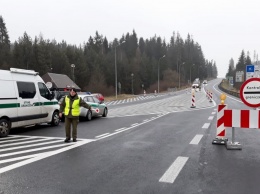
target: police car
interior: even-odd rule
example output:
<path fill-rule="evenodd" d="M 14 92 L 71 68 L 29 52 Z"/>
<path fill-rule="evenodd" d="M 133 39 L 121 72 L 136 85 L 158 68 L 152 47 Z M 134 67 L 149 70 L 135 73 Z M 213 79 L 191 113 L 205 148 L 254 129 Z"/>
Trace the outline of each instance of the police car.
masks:
<path fill-rule="evenodd" d="M 91 110 L 87 109 L 83 107 L 80 107 L 80 118 L 82 118 L 85 120 L 89 121 L 94 117 L 107 117 L 108 111 L 108 109 L 105 103 L 98 100 L 95 96 L 81 92 L 79 92 L 78 95 L 80 97 L 88 104 L 91 105 Z M 61 98 L 59 102 L 61 102 L 65 96 Z M 64 119 L 63 117 L 62 122 Z"/>

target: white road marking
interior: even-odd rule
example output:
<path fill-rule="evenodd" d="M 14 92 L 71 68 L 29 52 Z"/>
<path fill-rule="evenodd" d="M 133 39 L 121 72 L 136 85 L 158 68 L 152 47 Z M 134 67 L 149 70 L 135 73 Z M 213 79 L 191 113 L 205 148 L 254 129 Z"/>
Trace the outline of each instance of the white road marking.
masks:
<path fill-rule="evenodd" d="M 179 156 L 172 164 L 167 170 L 164 174 L 159 180 L 159 182 L 172 183 L 173 183 L 184 166 L 189 158 L 187 157 L 183 157 Z"/>
<path fill-rule="evenodd" d="M 16 143 L 12 143 L 3 145 L 1 145 L 1 149 L 3 147 L 7 147 L 17 145 L 27 144 L 32 143 L 43 141 L 46 141 L 46 139 L 39 139 L 35 140 L 29 141 L 24 141 Z M 25 138 L 22 140 L 27 139 L 29 138 Z M 5 141 L 8 143 L 9 143 L 9 141 Z"/>
<path fill-rule="evenodd" d="M 107 135 L 111 133 L 104 133 L 106 134 L 102 134 L 94 137 L 97 138 L 102 137 Z"/>
<path fill-rule="evenodd" d="M 217 113 L 215 112 L 210 113 L 213 114 L 213 115 Z"/>
<path fill-rule="evenodd" d="M 203 136 L 202 134 L 199 134 L 195 136 L 189 144 L 192 144 L 197 145 L 199 143 Z"/>
<path fill-rule="evenodd" d="M 210 123 L 206 123 L 201 127 L 204 129 L 208 129 L 210 125 Z"/>
<path fill-rule="evenodd" d="M 15 162 L 14 161 L 26 159 L 35 157 L 40 155 L 41 153 L 37 154 L 35 154 L 23 156 L 14 158 L 6 159 L 7 160 L 2 160 L 1 159 L 0 164 L 11 162 Z"/>
<path fill-rule="evenodd" d="M 55 145 L 51 146 L 43 147 L 32 149 L 21 151 L 4 154 L 2 154 L 1 153 L 0 158 L 14 155 L 19 154 L 21 154 L 31 152 L 42 150 L 49 149 L 53 148 L 60 147 L 68 146 L 68 144 L 62 143 L 64 144 Z"/>
<path fill-rule="evenodd" d="M 62 140 L 57 140 L 55 141 L 50 141 L 36 144 L 28 145 L 19 146 L 10 148 L 6 148 L 2 150 L 0 150 L 0 152 L 3 152 L 17 149 L 21 149 L 31 147 L 44 145 L 48 144 L 49 146 L 49 144 L 60 143 L 61 141 Z"/>
<path fill-rule="evenodd" d="M 9 139 L 13 139 L 18 137 L 14 136 L 7 136 L 9 137 L 5 137 L 4 140 Z M 3 142 L 5 141 L 1 141 L 1 140 L 0 138 L 0 142 Z"/>
<path fill-rule="evenodd" d="M 126 129 L 126 127 L 122 127 L 124 128 L 117 129 L 114 131 L 120 131 Z"/>
<path fill-rule="evenodd" d="M 207 119 L 209 120 L 213 120 L 214 116 L 211 116 Z"/>
<path fill-rule="evenodd" d="M 39 156 L 22 161 L 2 168 L 0 168 L 0 174 L 13 169 L 20 167 L 33 162 L 49 157 L 65 151 L 81 146 L 90 142 L 94 141 L 96 140 L 88 139 L 87 140 L 81 141 L 74 144 L 70 146 L 64 147 L 66 148 L 61 148 L 61 149 L 49 152 L 46 152 L 42 154 L 39 154 Z"/>
<path fill-rule="evenodd" d="M 26 140 L 30 139 L 34 139 L 36 138 L 32 136 L 32 137 L 21 138 L 17 139 L 17 137 L 18 136 L 15 136 L 11 138 L 16 138 L 15 140 L 6 140 L 0 141 L 0 143 L 8 143 L 6 142 L 10 143 L 8 142 L 14 142 Z M 22 137 L 24 136 L 19 136 Z M 4 139 L 6 139 L 5 137 Z M 11 139 L 10 137 L 9 139 Z"/>

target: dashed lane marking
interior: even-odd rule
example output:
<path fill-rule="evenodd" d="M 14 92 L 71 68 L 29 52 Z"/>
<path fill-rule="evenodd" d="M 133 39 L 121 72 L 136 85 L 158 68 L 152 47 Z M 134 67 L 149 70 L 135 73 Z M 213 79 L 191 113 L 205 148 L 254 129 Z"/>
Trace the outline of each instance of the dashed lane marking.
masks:
<path fill-rule="evenodd" d="M 206 123 L 201 127 L 204 129 L 208 129 L 210 125 L 210 123 Z"/>
<path fill-rule="evenodd" d="M 211 116 L 207 119 L 209 120 L 213 120 L 214 116 Z"/>
<path fill-rule="evenodd" d="M 100 138 L 100 137 L 109 135 L 111 133 L 106 133 L 104 134 L 100 134 L 102 135 L 95 136 L 95 138 Z"/>
<path fill-rule="evenodd" d="M 195 136 L 189 144 L 194 144 L 195 145 L 199 144 L 199 143 L 203 136 L 202 134 L 199 134 Z"/>
<path fill-rule="evenodd" d="M 189 157 L 183 157 L 179 156 L 172 164 L 167 170 L 164 174 L 159 180 L 159 182 L 169 183 L 173 183 L 182 169 L 186 163 L 188 161 Z"/>

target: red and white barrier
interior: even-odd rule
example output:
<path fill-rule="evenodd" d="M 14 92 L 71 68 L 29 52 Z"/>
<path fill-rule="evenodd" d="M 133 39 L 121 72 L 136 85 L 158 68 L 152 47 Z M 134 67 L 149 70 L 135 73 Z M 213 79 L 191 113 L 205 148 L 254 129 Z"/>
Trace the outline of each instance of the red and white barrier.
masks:
<path fill-rule="evenodd" d="M 231 127 L 248 128 L 260 128 L 260 111 L 258 110 L 239 110 L 233 109 L 231 110 L 225 110 L 224 113 L 224 126 L 227 127 Z"/>
<path fill-rule="evenodd" d="M 209 102 L 212 102 L 213 94 L 212 92 L 209 92 Z"/>
<path fill-rule="evenodd" d="M 224 110 L 228 109 L 226 104 L 220 104 L 219 106 L 218 104 L 217 120 L 217 127 L 216 138 L 211 142 L 214 144 L 222 144 L 224 145 L 226 143 L 227 139 L 225 136 L 226 136 L 225 128 L 224 123 L 225 119 L 224 118 Z"/>
<path fill-rule="evenodd" d="M 195 93 L 196 92 L 192 91 L 192 103 L 191 108 L 195 108 L 196 107 L 195 102 Z"/>
<path fill-rule="evenodd" d="M 260 111 L 258 110 L 241 110 L 234 109 L 230 110 L 224 110 L 224 126 L 227 127 L 232 127 L 232 138 L 231 142 L 226 142 L 226 148 L 229 149 L 236 149 L 241 150 L 242 148 L 241 144 L 239 142 L 235 142 L 235 127 L 244 128 L 260 128 Z"/>
<path fill-rule="evenodd" d="M 207 89 L 206 94 L 207 99 L 209 99 L 209 91 Z"/>

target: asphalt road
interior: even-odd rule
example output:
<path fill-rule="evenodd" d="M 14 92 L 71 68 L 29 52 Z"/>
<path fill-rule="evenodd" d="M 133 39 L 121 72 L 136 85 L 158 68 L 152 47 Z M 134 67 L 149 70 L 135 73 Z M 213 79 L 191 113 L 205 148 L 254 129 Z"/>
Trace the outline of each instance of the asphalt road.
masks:
<path fill-rule="evenodd" d="M 220 80 L 213 80 L 204 88 L 213 92 L 213 102 L 209 102 L 203 89 L 195 94 L 195 99 L 196 108 L 191 108 L 191 91 L 183 91 L 176 93 L 170 93 L 153 97 L 139 98 L 135 100 L 122 102 L 115 102 L 108 105 L 109 111 L 107 118 L 96 118 L 89 122 L 81 121 L 78 127 L 78 143 L 63 143 L 64 137 L 64 122 L 57 127 L 52 127 L 45 125 L 23 129 L 12 130 L 10 137 L 0 139 L 0 194 L 49 194 L 84 193 L 105 194 L 135 194 L 139 193 L 152 194 L 162 193 L 167 194 L 191 194 L 195 193 L 212 194 L 218 193 L 231 194 L 260 194 L 260 187 L 258 179 L 260 172 L 258 165 L 260 161 L 259 152 L 259 144 L 260 133 L 258 129 L 246 129 L 236 128 L 235 140 L 241 143 L 243 150 L 227 150 L 225 145 L 216 145 L 211 143 L 216 136 L 217 106 L 220 102 L 220 92 L 217 87 Z M 233 97 L 227 97 L 226 102 L 229 109 L 250 109 L 238 99 Z M 226 136 L 230 141 L 231 135 L 231 129 L 226 129 Z"/>

